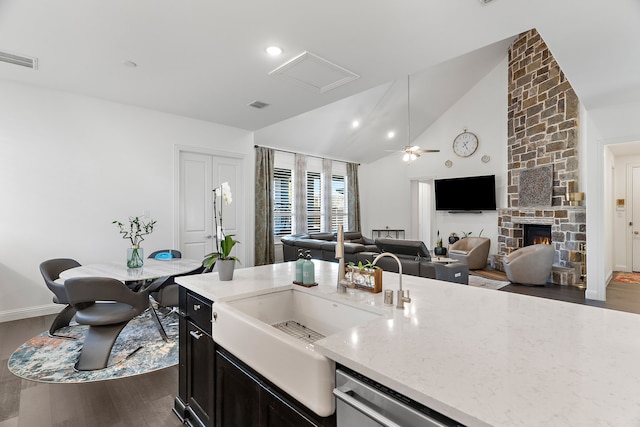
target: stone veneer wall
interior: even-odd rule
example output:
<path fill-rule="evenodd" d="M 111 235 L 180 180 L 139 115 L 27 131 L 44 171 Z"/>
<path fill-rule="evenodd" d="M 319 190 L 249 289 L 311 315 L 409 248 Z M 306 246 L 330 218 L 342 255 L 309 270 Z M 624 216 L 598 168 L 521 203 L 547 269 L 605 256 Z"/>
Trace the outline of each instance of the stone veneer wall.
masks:
<path fill-rule="evenodd" d="M 553 282 L 564 284 L 575 284 L 583 273 L 584 249 L 586 242 L 586 214 L 583 206 L 571 207 L 565 197 L 568 187 L 572 186 L 574 191 L 579 191 L 578 152 L 579 99 L 536 29 L 520 34 L 509 49 L 508 116 L 508 174 L 507 198 L 508 208 L 499 210 L 498 254 L 496 258 L 496 268 L 501 268 L 500 258 L 521 246 L 523 235 L 522 223 L 552 224 L 552 242 L 556 248 Z M 553 165 L 553 186 L 551 206 L 519 207 L 520 171 L 544 165 Z"/>

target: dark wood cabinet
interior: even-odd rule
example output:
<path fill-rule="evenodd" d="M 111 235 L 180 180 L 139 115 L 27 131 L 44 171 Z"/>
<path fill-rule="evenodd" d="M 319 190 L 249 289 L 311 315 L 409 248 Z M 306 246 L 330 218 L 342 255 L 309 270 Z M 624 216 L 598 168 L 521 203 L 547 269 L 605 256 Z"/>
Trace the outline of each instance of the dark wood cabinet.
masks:
<path fill-rule="evenodd" d="M 191 426 L 213 426 L 215 405 L 214 392 L 215 366 L 215 345 L 211 335 L 212 304 L 209 300 L 180 287 L 179 354 L 179 393 L 175 400 L 174 411 L 182 421 Z"/>
<path fill-rule="evenodd" d="M 270 389 L 264 389 L 262 396 L 261 413 L 262 425 L 270 427 L 287 427 L 326 426 L 335 425 L 335 421 L 333 417 L 322 419 L 311 419 L 298 409 L 278 395 L 273 393 Z"/>
<path fill-rule="evenodd" d="M 247 370 L 243 369 L 237 361 L 232 359 L 228 353 L 221 351 L 218 347 L 216 354 L 216 426 L 231 426 L 259 426 L 260 386 Z"/>
<path fill-rule="evenodd" d="M 308 427 L 316 426 L 331 427 L 335 426 L 335 416 L 325 417 L 319 417 L 299 403 L 227 351 L 218 346 L 216 350 L 216 427 L 238 426 L 281 427 Z"/>
<path fill-rule="evenodd" d="M 226 350 L 215 343 L 212 337 L 212 312 L 213 302 L 180 286 L 179 394 L 175 399 L 173 411 L 186 425 L 193 427 L 247 427 L 301 427 L 312 426 L 335 427 L 336 420 L 335 415 L 328 417 L 319 417 L 303 405 Z"/>

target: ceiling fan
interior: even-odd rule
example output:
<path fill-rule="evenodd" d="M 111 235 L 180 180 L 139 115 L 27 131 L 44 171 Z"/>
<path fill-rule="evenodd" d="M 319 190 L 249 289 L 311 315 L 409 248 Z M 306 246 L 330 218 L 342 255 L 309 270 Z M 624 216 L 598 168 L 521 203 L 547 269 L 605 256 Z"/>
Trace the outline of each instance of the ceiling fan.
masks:
<path fill-rule="evenodd" d="M 417 159 L 421 154 L 428 153 L 438 152 L 441 150 L 435 149 L 420 149 L 420 147 L 416 145 L 406 145 L 403 150 L 399 150 L 403 153 L 403 161 L 407 162 L 411 162 Z M 407 136 L 409 144 L 411 143 L 411 120 L 410 97 L 410 75 L 408 75 L 407 79 Z"/>
<path fill-rule="evenodd" d="M 420 149 L 420 147 L 416 145 L 412 146 L 405 146 L 403 150 L 400 150 L 404 153 L 403 156 L 403 161 L 409 162 L 414 160 L 418 158 L 421 154 L 428 153 L 438 152 L 441 150 L 435 149 Z"/>

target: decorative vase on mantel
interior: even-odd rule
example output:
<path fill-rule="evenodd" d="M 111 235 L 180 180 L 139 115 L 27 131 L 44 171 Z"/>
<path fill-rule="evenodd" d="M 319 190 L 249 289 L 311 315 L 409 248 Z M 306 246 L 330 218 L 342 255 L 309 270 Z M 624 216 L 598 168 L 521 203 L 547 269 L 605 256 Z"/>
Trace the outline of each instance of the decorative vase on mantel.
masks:
<path fill-rule="evenodd" d="M 220 259 L 216 261 L 217 269 L 220 281 L 232 281 L 234 272 L 236 260 L 232 259 L 226 259 L 224 260 Z"/>
<path fill-rule="evenodd" d="M 133 246 L 127 249 L 127 268 L 140 268 L 143 266 L 144 254 L 144 250 L 137 245 L 133 245 Z"/>

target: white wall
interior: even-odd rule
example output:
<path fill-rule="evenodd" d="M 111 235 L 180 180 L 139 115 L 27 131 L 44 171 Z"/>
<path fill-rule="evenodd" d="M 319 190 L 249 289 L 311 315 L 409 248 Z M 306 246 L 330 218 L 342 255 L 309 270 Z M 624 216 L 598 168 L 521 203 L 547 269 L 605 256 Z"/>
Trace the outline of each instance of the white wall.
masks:
<path fill-rule="evenodd" d="M 453 177 L 496 174 L 497 208 L 506 207 L 507 141 L 507 76 L 508 62 L 506 56 L 499 65 L 489 73 L 413 142 L 423 148 L 440 149 L 439 153 L 426 153 L 409 165 L 402 161 L 400 154 L 394 154 L 360 168 L 360 177 L 363 232 L 368 235 L 375 228 L 398 228 L 407 230 L 407 238 L 418 238 L 416 230 L 412 229 L 410 208 L 411 204 L 410 180 L 426 180 Z M 476 237 L 483 228 L 482 236 L 492 238 L 491 254 L 496 253 L 497 225 L 497 212 L 485 212 L 481 214 L 453 214 L 438 212 L 433 219 L 433 242 L 425 242 L 431 249 L 435 243 L 435 233 L 438 229 L 446 247 L 447 237 L 452 231 L 462 236 L 462 232 L 470 232 Z M 475 154 L 467 158 L 457 157 L 452 150 L 453 139 L 465 129 L 478 135 L 479 146 Z M 480 158 L 486 154 L 492 158 L 488 163 L 483 163 Z M 454 163 L 450 169 L 445 166 L 446 159 Z M 399 140 L 398 149 L 407 144 Z"/>
<path fill-rule="evenodd" d="M 246 214 L 247 240 L 238 250 L 244 266 L 253 265 L 253 136 L 251 132 L 215 124 L 75 95 L 0 81 L 0 184 L 3 206 L 0 212 L 0 321 L 58 311 L 62 307 L 51 304 L 51 296 L 38 270 L 39 263 L 49 258 L 71 257 L 83 264 L 123 259 L 128 243 L 121 238 L 112 222 L 148 212 L 157 222 L 156 229 L 142 244 L 149 250 L 176 246 L 174 231 L 174 154 L 176 145 L 199 147 L 245 155 L 245 194 L 233 197 L 243 197 L 250 214 Z"/>

